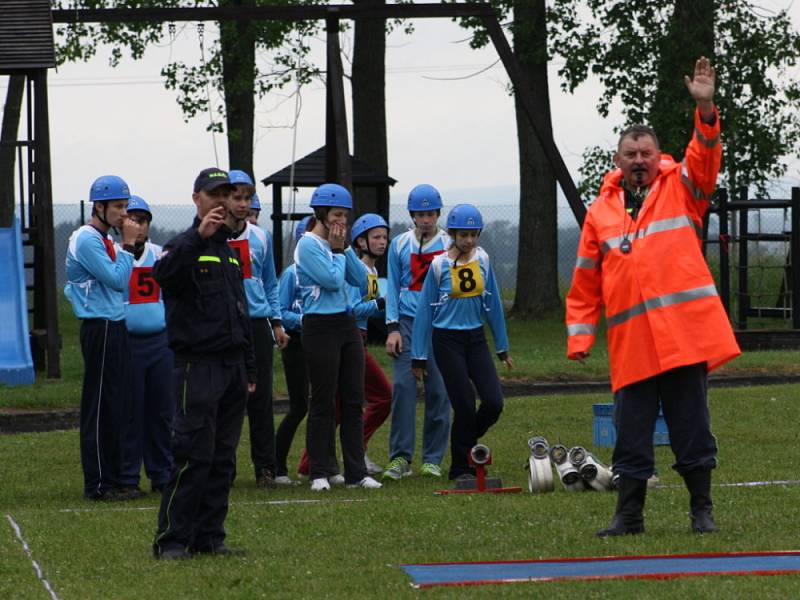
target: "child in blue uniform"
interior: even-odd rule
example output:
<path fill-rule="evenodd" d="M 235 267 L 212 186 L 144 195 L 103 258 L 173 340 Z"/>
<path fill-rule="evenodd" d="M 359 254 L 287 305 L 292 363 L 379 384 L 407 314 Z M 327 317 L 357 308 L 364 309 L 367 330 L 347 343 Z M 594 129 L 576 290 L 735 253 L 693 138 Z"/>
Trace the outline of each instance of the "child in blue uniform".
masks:
<path fill-rule="evenodd" d="M 413 374 L 419 379 L 423 378 L 429 357 L 428 346 L 430 340 L 454 411 L 451 435 L 451 456 L 450 479 L 474 477 L 474 471 L 468 464 L 468 452 L 498 419 L 503 409 L 502 389 L 488 347 L 483 327 L 483 317 L 487 319 L 494 337 L 497 357 L 511 369 L 514 365 L 508 354 L 508 342 L 502 303 L 493 268 L 486 252 L 476 245 L 484 224 L 480 213 L 473 205 L 461 204 L 453 208 L 447 217 L 447 226 L 452 242 L 446 253 L 437 256 L 433 261 L 424 282 L 412 333 Z M 481 400 L 480 406 L 476 412 L 473 382 Z"/>
<path fill-rule="evenodd" d="M 364 462 L 362 408 L 364 397 L 364 362 L 363 345 L 355 319 L 349 311 L 347 283 L 367 290 L 367 271 L 351 247 L 345 250 L 348 216 L 352 206 L 352 199 L 348 190 L 337 184 L 324 184 L 315 190 L 310 204 L 315 214 L 307 232 L 299 241 L 294 256 L 297 284 L 300 289 L 304 314 L 302 328 L 303 345 L 311 383 L 311 398 L 308 415 L 307 436 L 311 489 L 317 491 L 330 489 L 329 477 L 337 474 L 332 452 L 335 434 L 335 395 L 338 390 L 341 400 L 341 440 L 346 484 L 353 487 L 377 488 L 381 485 L 366 474 Z"/>
<path fill-rule="evenodd" d="M 282 360 L 289 398 L 289 409 L 276 430 L 276 483 L 280 485 L 291 485 L 296 482 L 288 476 L 287 458 L 296 430 L 308 412 L 309 392 L 309 380 L 306 367 L 301 336 L 303 311 L 299 290 L 296 285 L 295 265 L 291 264 L 283 272 L 279 281 L 279 299 L 283 324 L 290 339 L 288 345 L 282 349 Z M 304 233 L 311 217 L 305 217 L 297 225 L 295 231 L 295 243 L 299 242 Z"/>
<path fill-rule="evenodd" d="M 288 343 L 288 338 L 282 326 L 280 306 L 278 299 L 278 285 L 274 264 L 271 235 L 248 221 L 254 190 L 253 180 L 242 170 L 231 170 L 228 177 L 235 188 L 227 200 L 227 224 L 233 232 L 229 244 L 236 252 L 242 269 L 254 344 L 258 384 L 254 393 L 248 396 L 247 412 L 249 424 L 251 456 L 255 472 L 256 486 L 262 488 L 274 488 L 276 465 L 272 385 L 273 363 L 273 339 L 281 349 Z"/>
<path fill-rule="evenodd" d="M 441 195 L 432 185 L 420 184 L 409 192 L 407 208 L 415 226 L 392 240 L 389 248 L 386 305 L 386 321 L 389 332 L 386 343 L 386 352 L 394 358 L 389 462 L 383 475 L 384 479 L 398 480 L 412 473 L 411 464 L 415 447 L 417 388 L 411 365 L 412 328 L 421 289 L 430 264 L 434 257 L 443 253 L 449 244 L 449 237 L 436 226 L 442 207 Z M 450 405 L 436 361 L 431 357 L 424 380 L 425 404 L 422 451 L 420 473 L 425 476 L 440 477 L 442 460 L 447 447 L 450 418 Z"/>
<path fill-rule="evenodd" d="M 118 176 L 104 176 L 95 180 L 90 191 L 90 200 L 93 204 L 91 221 L 70 235 L 66 261 L 66 285 L 64 290 L 76 316 L 81 320 L 80 343 L 85 367 L 80 412 L 80 438 L 81 460 L 84 477 L 84 497 L 94 500 L 125 500 L 142 496 L 141 492 L 130 492 L 123 489 L 120 480 L 122 457 L 122 437 L 127 415 L 125 389 L 128 354 L 128 336 L 125 324 L 123 292 L 132 272 L 134 247 L 139 226 L 127 219 L 126 209 L 130 195 L 128 185 Z M 118 252 L 109 233 L 110 228 L 122 229 L 123 245 Z"/>
<path fill-rule="evenodd" d="M 159 286 L 152 274 L 153 265 L 161 257 L 162 248 L 148 240 L 152 213 L 146 201 L 138 196 L 132 195 L 127 206 L 128 217 L 139 225 L 140 230 L 134 246 L 134 260 L 132 273 L 125 291 L 125 321 L 129 338 L 129 389 L 131 414 L 124 443 L 121 483 L 125 488 L 138 489 L 142 462 L 153 491 L 162 491 L 168 481 L 172 465 L 170 438 L 172 419 L 174 411 L 173 354 L 168 345 L 163 301 Z"/>

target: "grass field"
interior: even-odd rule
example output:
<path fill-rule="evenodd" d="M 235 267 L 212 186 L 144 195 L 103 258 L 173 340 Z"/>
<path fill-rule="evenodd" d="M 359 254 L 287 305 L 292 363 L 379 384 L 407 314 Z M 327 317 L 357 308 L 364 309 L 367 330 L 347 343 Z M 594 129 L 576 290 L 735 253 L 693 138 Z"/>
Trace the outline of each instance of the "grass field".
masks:
<path fill-rule="evenodd" d="M 646 509 L 646 535 L 602 540 L 592 534 L 609 521 L 616 497 L 610 493 L 568 493 L 560 489 L 551 494 L 454 497 L 432 496 L 441 483 L 414 476 L 373 491 L 335 489 L 320 496 L 303 487 L 265 492 L 254 488 L 246 431 L 240 447 L 240 467 L 227 526 L 230 544 L 248 549 L 246 558 L 205 558 L 177 564 L 156 562 L 150 555 L 158 499 L 155 495 L 127 504 L 97 504 L 82 500 L 77 431 L 0 436 L 0 598 L 49 598 L 5 515 L 18 523 L 33 555 L 59 598 L 383 598 L 424 597 L 437 598 L 506 597 L 585 598 L 795 598 L 800 592 L 800 576 L 694 577 L 670 580 L 527 583 L 414 591 L 398 565 L 416 562 L 486 561 L 564 557 L 779 550 L 798 549 L 797 503 L 800 486 L 715 487 L 716 517 L 722 531 L 703 537 L 689 533 L 688 496 L 669 467 L 672 457 L 667 447 L 656 450 L 662 484 L 675 486 L 650 491 Z M 711 390 L 710 403 L 721 456 L 714 483 L 795 479 L 800 450 L 796 417 L 800 391 L 796 385 Z M 606 395 L 508 399 L 503 417 L 484 439 L 495 454 L 493 473 L 502 475 L 505 485 L 526 485 L 527 438 L 536 433 L 570 445 L 592 445 L 591 403 L 609 401 Z M 371 442 L 370 455 L 377 460 L 386 458 L 388 427 L 384 426 Z M 599 457 L 608 460 L 611 450 L 596 448 Z M 290 459 L 296 461 L 300 449 L 296 443 Z"/>
<path fill-rule="evenodd" d="M 584 365 L 566 359 L 565 329 L 562 318 L 552 318 L 533 321 L 512 319 L 508 319 L 508 330 L 512 356 L 515 363 L 515 371 L 508 372 L 503 365 L 496 363 L 501 377 L 513 379 L 549 381 L 608 380 L 608 361 L 604 329 L 600 330 L 592 356 Z M 79 323 L 72 313 L 66 301 L 60 303 L 60 323 L 63 346 L 61 355 L 62 377 L 59 381 L 39 378 L 33 386 L 12 388 L 0 386 L 0 408 L 25 409 L 54 409 L 79 405 L 83 367 L 78 337 Z M 747 353 L 723 367 L 717 373 L 745 374 L 749 373 L 800 374 L 800 351 L 759 351 Z M 286 392 L 280 353 L 276 351 L 274 365 L 274 390 L 276 395 L 285 396 Z M 391 361 L 381 345 L 370 349 L 387 374 L 391 375 Z"/>

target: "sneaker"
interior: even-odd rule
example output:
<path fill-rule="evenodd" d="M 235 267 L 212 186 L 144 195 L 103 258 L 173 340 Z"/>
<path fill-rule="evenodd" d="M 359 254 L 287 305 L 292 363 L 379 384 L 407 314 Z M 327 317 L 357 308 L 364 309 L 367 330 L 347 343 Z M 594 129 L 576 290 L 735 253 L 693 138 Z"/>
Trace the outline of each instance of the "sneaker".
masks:
<path fill-rule="evenodd" d="M 268 469 L 259 469 L 256 475 L 256 487 L 260 488 L 269 489 L 275 489 L 277 486 L 273 473 Z"/>
<path fill-rule="evenodd" d="M 391 460 L 387 466 L 382 476 L 383 479 L 389 479 L 398 480 L 404 477 L 410 476 L 412 472 L 410 464 L 404 457 L 398 456 Z"/>
<path fill-rule="evenodd" d="M 331 489 L 330 484 L 326 478 L 319 478 L 312 480 L 310 487 L 312 491 L 326 491 Z"/>
<path fill-rule="evenodd" d="M 427 477 L 442 478 L 442 472 L 441 468 L 438 464 L 432 463 L 423 463 L 420 468 L 420 474 Z"/>
<path fill-rule="evenodd" d="M 159 552 L 154 549 L 154 558 L 158 560 L 187 560 L 192 558 L 192 556 L 185 547 L 177 547 L 173 548 L 169 548 Z"/>
<path fill-rule="evenodd" d="M 292 486 L 299 485 L 299 482 L 298 482 L 285 475 L 275 477 L 274 481 L 276 485 L 281 486 Z"/>
<path fill-rule="evenodd" d="M 336 486 L 341 486 L 345 484 L 345 479 L 343 475 L 339 474 L 335 474 L 327 478 L 329 483 Z"/>
<path fill-rule="evenodd" d="M 239 548 L 233 548 L 226 546 L 223 542 L 218 545 L 194 548 L 191 553 L 193 556 L 198 554 L 203 555 L 226 556 L 242 556 L 246 555 L 246 550 Z"/>
<path fill-rule="evenodd" d="M 375 475 L 383 473 L 383 468 L 379 466 L 379 465 L 375 463 L 365 454 L 364 459 L 366 471 L 369 475 Z"/>
<path fill-rule="evenodd" d="M 350 489 L 360 488 L 369 489 L 377 489 L 382 487 L 382 484 L 377 481 L 371 477 L 367 476 L 362 479 L 358 482 L 353 484 L 347 484 L 346 487 Z"/>

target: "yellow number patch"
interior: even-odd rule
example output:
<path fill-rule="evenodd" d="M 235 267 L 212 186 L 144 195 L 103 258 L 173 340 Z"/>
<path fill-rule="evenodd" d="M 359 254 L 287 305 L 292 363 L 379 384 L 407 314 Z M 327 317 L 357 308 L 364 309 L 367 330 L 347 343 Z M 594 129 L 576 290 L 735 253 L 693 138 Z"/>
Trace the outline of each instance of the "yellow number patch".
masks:
<path fill-rule="evenodd" d="M 450 296 L 456 298 L 460 298 L 478 296 L 484 292 L 484 282 L 480 267 L 479 261 L 475 260 L 465 265 L 457 266 L 450 266 L 450 272 L 452 288 Z"/>
<path fill-rule="evenodd" d="M 368 281 L 367 294 L 364 300 L 372 300 L 378 298 L 379 294 L 379 290 L 378 279 L 377 275 L 372 274 L 368 272 Z"/>

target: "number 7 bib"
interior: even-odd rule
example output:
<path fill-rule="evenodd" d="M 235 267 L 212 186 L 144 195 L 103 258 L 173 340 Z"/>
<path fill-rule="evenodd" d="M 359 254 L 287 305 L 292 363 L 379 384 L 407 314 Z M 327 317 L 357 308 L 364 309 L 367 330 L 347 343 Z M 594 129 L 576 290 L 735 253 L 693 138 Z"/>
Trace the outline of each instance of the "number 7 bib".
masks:
<path fill-rule="evenodd" d="M 480 295 L 484 292 L 485 287 L 479 261 L 476 260 L 466 264 L 458 266 L 450 265 L 450 272 L 452 288 L 450 296 L 454 298 L 459 298 L 472 297 Z"/>

